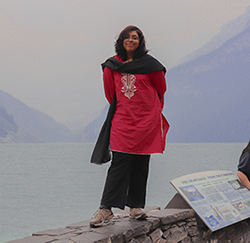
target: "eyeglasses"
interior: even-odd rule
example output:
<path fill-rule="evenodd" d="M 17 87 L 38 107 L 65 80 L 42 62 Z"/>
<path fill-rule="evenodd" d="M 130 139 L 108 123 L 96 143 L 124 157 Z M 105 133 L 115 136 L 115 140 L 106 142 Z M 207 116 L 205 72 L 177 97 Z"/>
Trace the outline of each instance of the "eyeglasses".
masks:
<path fill-rule="evenodd" d="M 139 37 L 135 36 L 128 36 L 130 35 L 126 36 L 123 38 L 127 40 L 128 39 L 136 40 L 139 40 Z"/>

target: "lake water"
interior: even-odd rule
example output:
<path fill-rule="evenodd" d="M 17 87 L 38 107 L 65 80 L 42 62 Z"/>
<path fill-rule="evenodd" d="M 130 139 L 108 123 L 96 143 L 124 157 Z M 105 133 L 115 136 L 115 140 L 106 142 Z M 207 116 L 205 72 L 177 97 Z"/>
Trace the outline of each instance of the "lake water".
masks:
<path fill-rule="evenodd" d="M 85 220 L 90 219 L 98 207 L 109 163 L 104 165 L 98 165 L 90 164 L 89 159 L 93 148 L 93 144 L 0 144 L 0 239 L 0 243 L 29 236 L 33 233 L 39 231 L 64 227 L 69 224 Z M 242 151 L 246 144 L 240 143 L 195 143 L 187 144 L 169 143 L 163 155 L 152 155 L 148 186 L 147 205 L 159 206 L 163 209 L 176 192 L 169 182 L 171 180 L 184 175 L 202 171 L 221 170 L 229 170 L 236 174 L 238 159 Z"/>

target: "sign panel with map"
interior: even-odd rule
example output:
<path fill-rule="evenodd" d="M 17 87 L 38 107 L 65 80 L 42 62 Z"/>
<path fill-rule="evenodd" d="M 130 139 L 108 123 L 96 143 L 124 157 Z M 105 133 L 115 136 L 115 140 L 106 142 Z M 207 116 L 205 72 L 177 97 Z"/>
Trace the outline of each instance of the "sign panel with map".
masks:
<path fill-rule="evenodd" d="M 210 230 L 215 231 L 222 228 L 245 219 L 250 217 L 250 192 L 238 179 L 231 171 L 209 171 L 207 172 L 201 172 L 180 177 L 175 179 L 170 182 L 185 200 L 196 212 L 202 220 L 208 227 Z"/>

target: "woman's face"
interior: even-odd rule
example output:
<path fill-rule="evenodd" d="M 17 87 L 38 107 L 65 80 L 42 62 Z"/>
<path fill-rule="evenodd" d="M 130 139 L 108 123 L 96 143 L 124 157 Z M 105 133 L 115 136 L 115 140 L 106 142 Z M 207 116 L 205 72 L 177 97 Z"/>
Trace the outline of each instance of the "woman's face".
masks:
<path fill-rule="evenodd" d="M 138 47 L 139 45 L 139 37 L 136 31 L 132 31 L 130 32 L 126 35 L 124 40 L 123 41 L 123 46 L 125 49 L 127 53 L 127 54 L 132 55 L 133 55 L 133 54 Z"/>

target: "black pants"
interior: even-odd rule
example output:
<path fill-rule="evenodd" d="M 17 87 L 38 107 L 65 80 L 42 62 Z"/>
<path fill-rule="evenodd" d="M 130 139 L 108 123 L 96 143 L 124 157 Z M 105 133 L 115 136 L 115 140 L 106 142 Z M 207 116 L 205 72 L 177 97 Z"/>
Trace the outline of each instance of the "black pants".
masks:
<path fill-rule="evenodd" d="M 145 204 L 146 196 L 146 191 L 149 166 L 150 155 L 126 154 L 128 153 L 113 152 L 113 156 L 111 164 L 109 168 L 103 193 L 101 201 L 101 207 L 111 208 L 112 207 L 117 207 L 123 210 L 125 206 L 132 208 L 144 208 Z"/>

